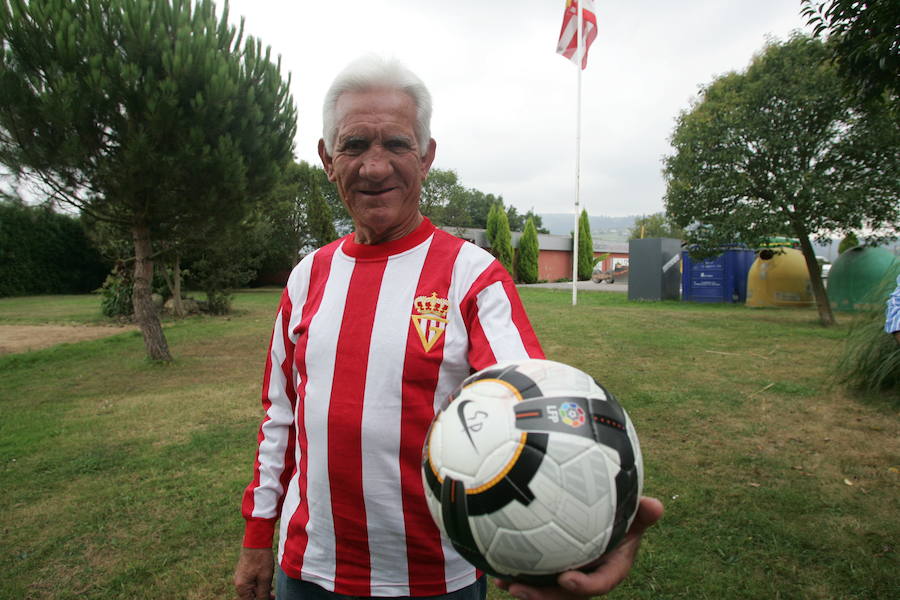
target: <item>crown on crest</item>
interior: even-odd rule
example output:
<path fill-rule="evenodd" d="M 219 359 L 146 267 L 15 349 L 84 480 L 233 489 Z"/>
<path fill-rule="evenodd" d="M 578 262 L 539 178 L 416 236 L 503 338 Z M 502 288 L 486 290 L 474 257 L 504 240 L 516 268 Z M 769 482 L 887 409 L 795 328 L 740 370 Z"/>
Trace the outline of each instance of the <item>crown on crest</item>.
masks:
<path fill-rule="evenodd" d="M 419 296 L 415 298 L 414 303 L 416 310 L 421 314 L 427 314 L 436 316 L 443 319 L 447 316 L 449 309 L 449 300 L 442 298 L 438 298 L 436 292 L 432 292 L 431 296 Z"/>

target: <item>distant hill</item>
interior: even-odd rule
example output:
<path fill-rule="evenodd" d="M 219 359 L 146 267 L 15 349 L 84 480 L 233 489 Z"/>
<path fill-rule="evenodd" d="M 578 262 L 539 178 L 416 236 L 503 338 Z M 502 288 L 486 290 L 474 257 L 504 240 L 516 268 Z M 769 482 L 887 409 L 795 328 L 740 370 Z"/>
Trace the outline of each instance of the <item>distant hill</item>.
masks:
<path fill-rule="evenodd" d="M 622 242 L 628 242 L 628 234 L 635 221 L 641 215 L 635 215 L 620 217 L 614 217 L 602 216 L 589 216 L 592 234 L 592 238 L 596 241 L 600 240 Z M 573 229 L 574 224 L 572 215 L 563 213 L 538 213 L 542 220 L 542 224 L 551 234 L 564 235 L 570 235 Z M 838 255 L 837 249 L 840 239 L 834 239 L 820 245 L 816 240 L 812 240 L 816 254 L 825 258 L 830 261 L 835 261 Z M 900 257 L 900 240 L 887 244 L 883 246 Z"/>
<path fill-rule="evenodd" d="M 628 231 L 640 215 L 634 215 L 621 217 L 593 216 L 588 215 L 592 233 L 604 234 L 604 238 L 611 234 L 615 237 L 620 237 L 616 234 L 621 233 L 622 240 L 627 240 Z M 558 213 L 540 213 L 543 227 L 549 230 L 551 234 L 570 235 L 574 226 L 574 218 L 572 214 Z"/>

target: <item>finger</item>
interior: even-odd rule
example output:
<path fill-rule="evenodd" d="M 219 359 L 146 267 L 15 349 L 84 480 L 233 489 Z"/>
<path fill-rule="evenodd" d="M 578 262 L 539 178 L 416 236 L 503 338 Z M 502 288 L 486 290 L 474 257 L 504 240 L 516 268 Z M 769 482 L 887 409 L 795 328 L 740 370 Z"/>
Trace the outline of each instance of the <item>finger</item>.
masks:
<path fill-rule="evenodd" d="M 637 515 L 629 531 L 641 536 L 646 529 L 654 524 L 662 518 L 665 510 L 661 501 L 655 498 L 645 496 L 640 499 Z"/>
<path fill-rule="evenodd" d="M 261 582 L 257 584 L 255 591 L 254 600 L 274 600 L 274 594 L 271 588 L 271 584 L 266 582 Z"/>
<path fill-rule="evenodd" d="M 644 531 L 658 521 L 664 513 L 664 508 L 661 502 L 655 498 L 643 497 L 639 501 L 638 511 L 628 532 L 620 544 L 602 559 L 604 560 L 593 573 L 584 573 L 580 571 L 569 571 L 560 575 L 557 581 L 559 587 L 536 588 L 522 584 L 495 579 L 496 586 L 507 591 L 513 596 L 521 600 L 535 600 L 558 599 L 575 596 L 593 596 L 605 594 L 611 591 L 626 577 L 634 561 Z"/>
<path fill-rule="evenodd" d="M 237 595 L 238 600 L 255 600 L 254 586 L 251 584 L 245 584 L 241 585 L 236 585 L 235 587 Z"/>
<path fill-rule="evenodd" d="M 607 594 L 615 588 L 627 575 L 633 562 L 634 550 L 620 547 L 608 555 L 600 567 L 592 573 L 584 573 L 580 571 L 571 571 L 561 574 L 558 580 L 559 586 L 572 594 L 579 596 L 591 596 Z"/>
<path fill-rule="evenodd" d="M 571 571 L 561 574 L 558 580 L 559 585 L 571 593 L 578 595 L 599 595 L 608 593 L 618 585 L 628 574 L 633 564 L 644 532 L 661 518 L 664 512 L 664 508 L 661 502 L 655 498 L 641 497 L 637 514 L 626 536 L 618 546 L 606 555 L 598 568 L 590 573 Z"/>
<path fill-rule="evenodd" d="M 548 599 L 553 595 L 549 593 L 555 588 L 546 588 L 540 589 L 519 583 L 511 583 L 507 590 L 510 595 L 520 600 L 535 600 Z"/>

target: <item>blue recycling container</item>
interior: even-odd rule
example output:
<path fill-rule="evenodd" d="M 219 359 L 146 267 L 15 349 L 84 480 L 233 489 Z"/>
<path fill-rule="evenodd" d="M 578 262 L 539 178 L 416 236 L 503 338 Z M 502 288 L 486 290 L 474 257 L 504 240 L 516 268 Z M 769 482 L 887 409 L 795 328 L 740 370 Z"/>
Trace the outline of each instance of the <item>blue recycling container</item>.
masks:
<path fill-rule="evenodd" d="M 683 301 L 706 302 L 720 302 L 743 303 L 747 296 L 747 276 L 756 257 L 755 251 L 744 249 L 727 249 L 717 256 L 701 260 L 693 260 L 687 251 L 682 251 L 682 297 Z"/>

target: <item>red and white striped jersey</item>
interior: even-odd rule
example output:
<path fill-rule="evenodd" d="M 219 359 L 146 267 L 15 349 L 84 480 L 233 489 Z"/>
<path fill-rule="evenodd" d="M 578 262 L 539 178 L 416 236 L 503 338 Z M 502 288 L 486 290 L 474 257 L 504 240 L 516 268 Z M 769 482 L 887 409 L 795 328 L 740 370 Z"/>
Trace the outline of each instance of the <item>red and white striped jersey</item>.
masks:
<path fill-rule="evenodd" d="M 508 273 L 489 253 L 434 227 L 427 219 L 404 239 L 377 245 L 356 245 L 351 234 L 306 256 L 292 271 L 278 310 L 264 376 L 262 399 L 265 410 L 253 480 L 244 493 L 242 509 L 246 520 L 245 547 L 271 547 L 276 521 L 280 518 L 278 561 L 286 574 L 342 594 L 358 596 L 427 596 L 452 592 L 475 581 L 476 572 L 441 536 L 425 504 L 420 469 L 423 442 L 432 418 L 448 394 L 470 373 L 502 360 L 544 357 Z"/>

